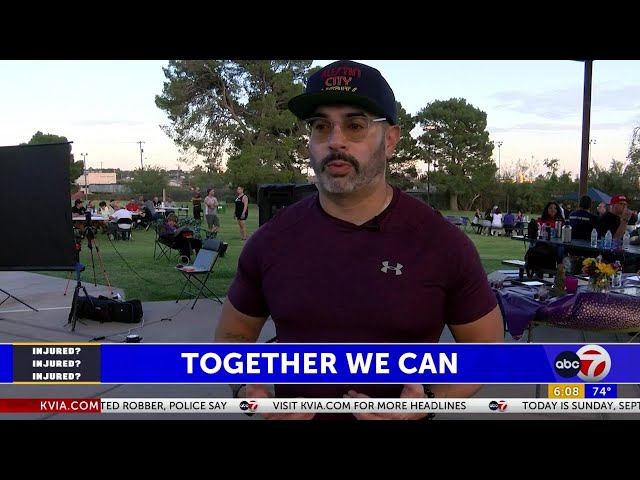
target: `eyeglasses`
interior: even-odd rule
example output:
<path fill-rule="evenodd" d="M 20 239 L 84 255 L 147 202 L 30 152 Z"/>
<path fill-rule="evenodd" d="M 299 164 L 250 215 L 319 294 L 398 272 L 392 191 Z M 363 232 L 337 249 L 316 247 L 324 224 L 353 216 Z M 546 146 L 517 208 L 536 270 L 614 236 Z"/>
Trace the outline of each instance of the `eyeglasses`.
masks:
<path fill-rule="evenodd" d="M 312 117 L 306 120 L 311 140 L 322 142 L 328 139 L 336 124 L 339 124 L 342 132 L 346 139 L 353 142 L 360 142 L 364 140 L 372 123 L 387 121 L 387 118 L 371 118 L 364 116 L 350 116 L 336 122 L 324 117 Z"/>

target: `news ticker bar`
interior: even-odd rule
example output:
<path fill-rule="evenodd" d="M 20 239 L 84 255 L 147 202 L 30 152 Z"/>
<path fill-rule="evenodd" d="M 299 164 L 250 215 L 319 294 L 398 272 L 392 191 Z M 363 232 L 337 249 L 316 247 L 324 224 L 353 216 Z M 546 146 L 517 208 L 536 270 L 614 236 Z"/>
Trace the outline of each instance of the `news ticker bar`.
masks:
<path fill-rule="evenodd" d="M 17 343 L 0 345 L 0 383 L 32 384 L 37 383 L 71 384 L 76 383 L 133 384 L 152 383 L 177 384 L 200 383 L 256 383 L 285 384 L 304 383 L 355 384 L 455 383 L 540 384 L 571 382 L 588 384 L 605 381 L 613 383 L 640 383 L 640 345 L 636 344 L 403 344 L 178 344 Z"/>
<path fill-rule="evenodd" d="M 640 413 L 640 398 L 610 399 L 586 399 L 572 400 L 517 398 L 491 399 L 483 398 L 415 399 L 382 398 L 372 399 L 318 398 L 242 399 L 220 398 L 119 398 L 99 399 L 83 398 L 47 399 L 26 398 L 22 399 L 0 399 L 0 413 L 36 413 L 45 414 L 64 413 L 83 414 L 96 413 L 133 414 L 254 413 L 461 413 L 494 413 L 498 414 L 529 413 Z"/>

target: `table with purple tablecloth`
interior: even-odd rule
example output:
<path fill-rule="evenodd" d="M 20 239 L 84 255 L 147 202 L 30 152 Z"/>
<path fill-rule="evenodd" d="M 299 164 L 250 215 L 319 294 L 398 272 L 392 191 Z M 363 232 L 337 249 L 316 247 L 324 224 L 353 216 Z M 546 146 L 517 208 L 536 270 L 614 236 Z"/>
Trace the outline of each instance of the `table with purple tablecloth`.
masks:
<path fill-rule="evenodd" d="M 515 340 L 519 340 L 531 324 L 542 324 L 554 327 L 596 331 L 627 332 L 640 331 L 640 297 L 628 294 L 632 289 L 637 294 L 640 282 L 629 278 L 624 281 L 625 293 L 618 289 L 607 293 L 597 293 L 589 291 L 586 287 L 579 287 L 577 292 L 541 302 L 533 298 L 538 289 L 525 286 L 515 286 L 494 290 L 505 321 L 506 329 Z"/>

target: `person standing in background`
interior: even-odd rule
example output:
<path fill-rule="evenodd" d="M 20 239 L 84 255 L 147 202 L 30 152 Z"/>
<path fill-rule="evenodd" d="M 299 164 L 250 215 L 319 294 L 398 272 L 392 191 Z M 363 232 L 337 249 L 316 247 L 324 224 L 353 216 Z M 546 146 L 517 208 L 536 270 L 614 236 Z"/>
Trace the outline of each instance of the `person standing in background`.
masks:
<path fill-rule="evenodd" d="M 197 186 L 193 191 L 192 203 L 193 207 L 193 215 L 195 220 L 201 220 L 202 210 L 202 200 L 200 192 Z"/>
<path fill-rule="evenodd" d="M 220 225 L 219 218 L 217 212 L 217 210 L 219 203 L 215 195 L 215 191 L 212 187 L 207 190 L 207 195 L 204 199 L 205 207 L 205 218 L 207 221 L 208 228 L 207 229 L 207 238 L 212 237 L 216 238 Z"/>
<path fill-rule="evenodd" d="M 238 195 L 234 201 L 235 205 L 234 219 L 236 219 L 238 223 L 242 242 L 246 241 L 246 221 L 248 214 L 248 198 L 246 194 L 244 194 L 244 187 L 238 186 L 236 190 L 237 195 Z"/>

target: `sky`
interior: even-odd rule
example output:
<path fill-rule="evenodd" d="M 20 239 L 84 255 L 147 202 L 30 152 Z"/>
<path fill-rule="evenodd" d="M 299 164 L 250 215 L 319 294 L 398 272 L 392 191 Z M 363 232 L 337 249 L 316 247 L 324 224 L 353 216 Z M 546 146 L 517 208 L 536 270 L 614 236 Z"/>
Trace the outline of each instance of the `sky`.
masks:
<path fill-rule="evenodd" d="M 165 78 L 162 70 L 169 62 L 158 60 L 72 60 L 64 61 L 44 60 L 0 61 L 0 146 L 13 145 L 28 141 L 37 131 L 68 137 L 77 160 L 82 159 L 81 153 L 86 153 L 87 168 L 110 168 L 133 169 L 141 166 L 140 141 L 142 141 L 142 164 L 169 169 L 178 169 L 180 151 L 159 127 L 169 123 L 165 113 L 155 106 L 155 96 L 161 94 Z M 544 159 L 559 158 L 561 168 L 578 175 L 581 155 L 584 75 L 584 63 L 570 60 L 493 60 L 356 60 L 379 69 L 394 90 L 396 98 L 410 114 L 414 114 L 435 100 L 462 98 L 487 114 L 487 127 L 492 141 L 503 143 L 494 153 L 495 162 L 507 171 L 517 160 L 541 164 Z M 634 128 L 640 125 L 640 60 L 595 60 L 593 64 L 593 80 L 591 115 L 591 161 L 607 169 L 612 159 L 625 162 Z M 317 60 L 314 64 L 323 65 L 333 60 Z M 180 163 L 182 169 L 191 168 Z"/>

